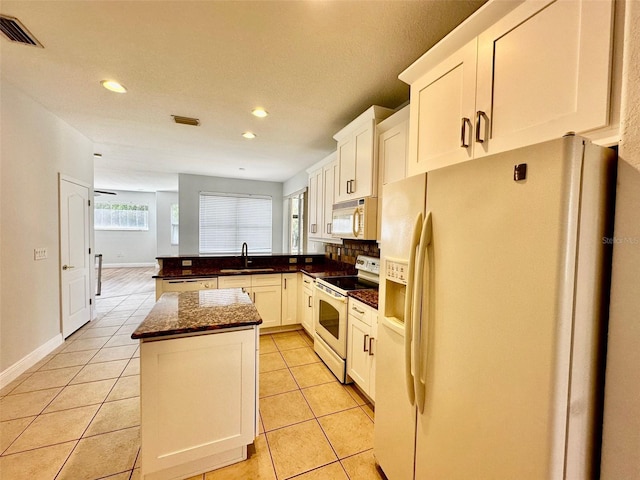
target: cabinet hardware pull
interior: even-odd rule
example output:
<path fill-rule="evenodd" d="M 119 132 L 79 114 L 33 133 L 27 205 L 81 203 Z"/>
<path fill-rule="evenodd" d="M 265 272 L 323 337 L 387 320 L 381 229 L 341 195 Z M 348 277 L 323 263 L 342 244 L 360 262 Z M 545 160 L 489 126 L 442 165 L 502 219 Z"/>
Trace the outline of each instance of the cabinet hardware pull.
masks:
<path fill-rule="evenodd" d="M 350 180 L 351 188 L 351 192 L 349 193 L 355 193 L 355 179 L 351 179 L 353 180 Z"/>
<path fill-rule="evenodd" d="M 468 148 L 470 145 L 470 140 L 467 140 L 467 125 L 469 128 L 469 132 L 471 132 L 471 126 L 472 128 L 471 120 L 467 117 L 463 117 L 461 123 L 461 142 L 460 146 L 463 148 Z"/>
<path fill-rule="evenodd" d="M 287 287 L 287 280 L 286 278 L 282 279 L 284 280 L 284 289 L 288 288 Z"/>
<path fill-rule="evenodd" d="M 478 143 L 484 143 L 485 139 L 481 136 L 482 130 L 481 125 L 482 127 L 482 120 L 484 117 L 485 121 L 485 129 L 486 127 L 486 123 L 488 120 L 488 118 L 485 112 L 481 111 L 477 111 L 476 116 L 476 124 L 475 141 Z"/>
<path fill-rule="evenodd" d="M 331 231 L 332 223 L 327 223 L 327 229 L 326 229 L 328 234 L 329 234 L 333 233 Z"/>
<path fill-rule="evenodd" d="M 310 308 L 312 307 L 311 302 L 312 299 L 309 295 L 308 300 L 308 307 Z"/>
<path fill-rule="evenodd" d="M 367 346 L 369 335 L 365 333 L 363 345 L 363 350 L 364 352 L 368 352 Z"/>
<path fill-rule="evenodd" d="M 364 314 L 365 312 L 358 309 L 357 307 L 353 306 L 352 305 L 352 310 L 353 310 L 360 314 Z"/>
<path fill-rule="evenodd" d="M 373 340 L 376 340 L 372 337 L 370 337 L 369 340 L 369 355 L 371 356 L 375 355 L 373 353 L 372 347 L 373 343 L 372 345 Z"/>

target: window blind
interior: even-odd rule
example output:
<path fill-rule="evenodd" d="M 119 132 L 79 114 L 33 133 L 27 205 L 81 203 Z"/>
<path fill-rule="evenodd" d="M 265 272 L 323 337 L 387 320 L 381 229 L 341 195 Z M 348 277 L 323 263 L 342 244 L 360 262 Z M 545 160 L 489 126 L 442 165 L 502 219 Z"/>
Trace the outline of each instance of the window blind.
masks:
<path fill-rule="evenodd" d="M 209 254 L 240 254 L 243 241 L 248 243 L 250 253 L 272 253 L 272 198 L 266 196 L 213 193 L 200 192 L 199 227 L 200 253 Z"/>

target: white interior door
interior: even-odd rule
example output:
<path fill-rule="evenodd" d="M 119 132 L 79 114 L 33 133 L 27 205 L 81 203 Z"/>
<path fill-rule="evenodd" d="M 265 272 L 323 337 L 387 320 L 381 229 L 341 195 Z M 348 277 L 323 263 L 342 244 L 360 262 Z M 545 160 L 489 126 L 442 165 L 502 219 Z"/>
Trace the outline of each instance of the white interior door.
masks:
<path fill-rule="evenodd" d="M 67 337 L 91 319 L 91 295 L 90 270 L 92 266 L 90 251 L 89 188 L 60 177 L 59 187 L 60 195 L 60 239 L 61 297 L 61 318 L 63 338 Z"/>

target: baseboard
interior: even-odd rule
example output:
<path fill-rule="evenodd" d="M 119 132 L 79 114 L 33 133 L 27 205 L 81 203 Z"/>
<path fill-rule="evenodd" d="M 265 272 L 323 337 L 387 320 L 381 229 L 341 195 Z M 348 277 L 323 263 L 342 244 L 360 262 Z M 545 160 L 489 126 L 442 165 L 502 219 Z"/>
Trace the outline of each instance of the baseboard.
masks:
<path fill-rule="evenodd" d="M 151 267 L 157 267 L 157 263 L 153 262 L 155 263 L 115 263 L 103 264 L 103 269 L 106 268 L 128 268 Z"/>
<path fill-rule="evenodd" d="M 54 350 L 64 342 L 61 332 L 60 333 L 8 368 L 0 373 L 0 388 L 3 388 Z"/>

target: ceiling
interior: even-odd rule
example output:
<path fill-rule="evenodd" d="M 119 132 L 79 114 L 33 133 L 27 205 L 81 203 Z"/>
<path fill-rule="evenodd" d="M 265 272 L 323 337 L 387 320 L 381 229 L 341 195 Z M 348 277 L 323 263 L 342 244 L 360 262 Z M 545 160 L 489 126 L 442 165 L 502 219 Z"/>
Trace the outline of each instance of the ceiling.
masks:
<path fill-rule="evenodd" d="M 483 4 L 484 0 L 422 0 L 190 1 L 63 1 L 1 0 L 0 13 L 18 18 L 43 45 L 44 49 L 16 44 L 0 38 L 0 63 L 3 80 L 12 83 L 93 141 L 95 152 L 103 155 L 95 160 L 95 188 L 148 191 L 177 189 L 177 173 L 184 173 L 283 182 L 336 150 L 333 135 L 373 104 L 396 109 L 409 100 L 409 88 L 396 77 L 428 49 Z M 125 94 L 110 93 L 99 84 L 104 79 L 117 80 L 129 89 Z M 172 114 L 200 118 L 200 127 L 174 124 Z M 257 105 L 268 110 L 269 116 L 260 120 L 249 113 Z M 248 141 L 240 135 L 249 129 L 258 137 Z"/>

